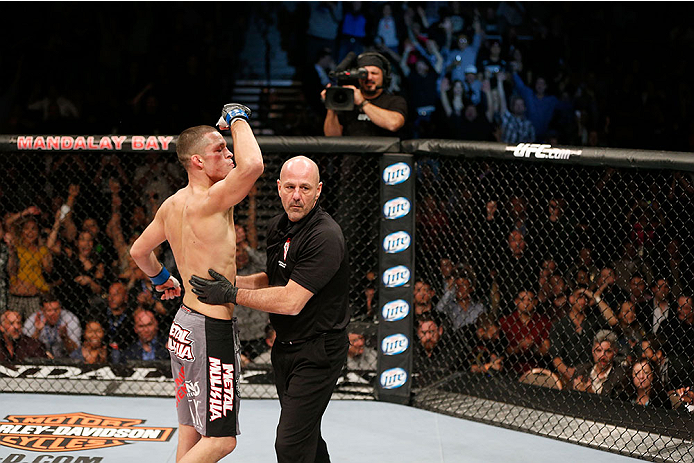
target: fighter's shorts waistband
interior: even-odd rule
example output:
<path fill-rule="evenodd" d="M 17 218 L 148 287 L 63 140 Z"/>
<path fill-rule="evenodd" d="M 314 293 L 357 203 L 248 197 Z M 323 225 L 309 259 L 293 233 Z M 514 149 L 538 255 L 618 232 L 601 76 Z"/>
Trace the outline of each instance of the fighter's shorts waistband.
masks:
<path fill-rule="evenodd" d="M 202 317 L 208 321 L 223 324 L 232 324 L 236 322 L 236 316 L 229 320 L 225 319 L 220 319 L 212 317 L 207 316 L 189 307 L 182 303 L 181 304 L 180 309 L 189 314 L 196 317 Z"/>

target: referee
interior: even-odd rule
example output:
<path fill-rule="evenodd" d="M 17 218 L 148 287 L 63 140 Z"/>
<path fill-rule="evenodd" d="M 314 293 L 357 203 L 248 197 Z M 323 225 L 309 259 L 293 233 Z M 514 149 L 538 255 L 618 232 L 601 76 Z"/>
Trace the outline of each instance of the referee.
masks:
<path fill-rule="evenodd" d="M 190 282 L 199 299 L 209 304 L 236 303 L 269 313 L 278 336 L 272 350 L 272 362 L 282 411 L 277 431 L 275 447 L 279 463 L 299 462 L 322 463 L 330 461 L 327 446 L 321 435 L 321 420 L 346 359 L 349 343 L 345 329 L 350 319 L 348 300 L 349 264 L 343 235 L 339 225 L 317 204 L 322 190 L 317 164 L 303 156 L 297 156 L 284 163 L 277 183 L 279 195 L 285 212 L 271 220 L 267 236 L 267 268 L 265 272 L 237 277 L 236 286 L 214 270 L 208 270 L 214 280 L 206 280 L 194 275 Z"/>

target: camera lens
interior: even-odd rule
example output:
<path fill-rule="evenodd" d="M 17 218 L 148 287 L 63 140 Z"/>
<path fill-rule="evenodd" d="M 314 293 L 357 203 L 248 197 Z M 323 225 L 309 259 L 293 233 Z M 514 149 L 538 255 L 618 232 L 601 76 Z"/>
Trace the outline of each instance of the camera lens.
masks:
<path fill-rule="evenodd" d="M 334 95 L 334 102 L 338 104 L 342 104 L 346 102 L 347 100 L 347 94 L 344 92 L 336 92 Z"/>

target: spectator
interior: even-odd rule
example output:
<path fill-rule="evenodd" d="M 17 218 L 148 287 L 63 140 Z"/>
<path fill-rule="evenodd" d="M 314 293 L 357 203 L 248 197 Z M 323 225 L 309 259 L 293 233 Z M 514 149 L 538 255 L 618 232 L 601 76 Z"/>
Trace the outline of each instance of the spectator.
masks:
<path fill-rule="evenodd" d="M 379 37 L 383 40 L 383 44 L 394 52 L 398 54 L 399 41 L 397 24 L 394 17 L 393 17 L 391 4 L 385 3 L 382 9 L 382 15 L 378 23 L 376 34 Z"/>
<path fill-rule="evenodd" d="M 5 240 L 10 241 L 10 236 L 5 234 L 3 227 L 2 221 L 0 218 L 0 313 L 4 312 L 8 308 L 7 304 L 8 296 L 8 267 L 10 256 L 10 248 Z"/>
<path fill-rule="evenodd" d="M 272 325 L 268 323 L 265 328 L 265 336 L 261 345 L 254 349 L 255 356 L 251 359 L 249 359 L 242 354 L 242 366 L 249 365 L 248 361 L 255 365 L 271 365 L 271 353 L 276 337 L 276 332 Z"/>
<path fill-rule="evenodd" d="M 73 255 L 65 275 L 65 282 L 69 287 L 64 292 L 70 295 L 75 314 L 81 319 L 89 318 L 92 314 L 89 313 L 90 309 L 100 298 L 106 279 L 106 267 L 94 251 L 94 241 L 91 233 L 87 231 L 81 231 L 78 236 L 76 251 Z"/>
<path fill-rule="evenodd" d="M 469 65 L 464 69 L 463 92 L 465 101 L 475 106 L 479 105 L 482 101 L 482 83 L 477 78 L 477 67 L 474 65 Z"/>
<path fill-rule="evenodd" d="M 625 359 L 627 363 L 631 365 L 636 358 L 636 352 L 639 347 L 647 331 L 642 326 L 637 319 L 636 308 L 634 303 L 630 301 L 625 301 L 620 306 L 618 314 L 619 323 L 615 327 L 615 332 L 618 337 L 618 359 Z"/>
<path fill-rule="evenodd" d="M 564 198 L 557 196 L 553 196 L 548 200 L 546 212 L 548 212 L 543 217 L 541 228 L 545 230 L 545 238 L 542 243 L 543 255 L 554 260 L 559 268 L 565 269 L 568 263 L 566 258 L 567 250 L 573 250 L 574 248 L 570 219 L 565 213 L 566 207 L 566 202 Z"/>
<path fill-rule="evenodd" d="M 494 375 L 503 372 L 508 364 L 506 352 L 508 348 L 508 341 L 505 334 L 488 314 L 481 314 L 477 321 L 477 328 L 475 332 L 475 337 L 470 352 L 470 371 L 473 373 L 480 373 L 488 375 Z"/>
<path fill-rule="evenodd" d="M 432 315 L 435 306 L 432 301 L 436 293 L 429 283 L 420 279 L 415 282 L 413 293 L 414 311 L 415 316 Z"/>
<path fill-rule="evenodd" d="M 458 362 L 457 358 L 452 359 L 447 356 L 441 341 L 444 334 L 444 329 L 432 317 L 418 317 L 416 324 L 416 330 L 417 340 L 414 347 L 413 360 L 413 381 L 414 387 L 424 387 L 446 376 L 456 369 Z"/>
<path fill-rule="evenodd" d="M 667 319 L 670 312 L 670 286 L 667 280 L 663 278 L 656 278 L 651 289 L 653 296 L 652 303 L 653 307 L 652 326 L 652 333 L 656 335 L 663 321 Z"/>
<path fill-rule="evenodd" d="M 89 364 L 99 364 L 106 363 L 109 358 L 107 346 L 104 341 L 105 334 L 102 326 L 98 321 L 93 320 L 86 322 L 83 336 L 83 340 L 81 348 L 76 349 L 70 354 L 70 358 Z"/>
<path fill-rule="evenodd" d="M 694 318 L 693 299 L 691 296 L 683 295 L 677 299 L 677 316 L 670 317 L 661 324 L 659 331 L 662 331 L 662 336 L 665 342 L 665 352 L 668 357 L 679 357 L 691 367 L 692 361 L 694 358 Z"/>
<path fill-rule="evenodd" d="M 651 362 L 645 359 L 641 359 L 632 365 L 630 378 L 631 380 L 629 385 L 625 390 L 622 396 L 623 400 L 626 400 L 637 405 L 661 408 L 671 408 L 672 405 L 667 393 L 660 383 L 655 367 Z"/>
<path fill-rule="evenodd" d="M 134 332 L 132 316 L 132 308 L 128 300 L 128 293 L 125 283 L 121 281 L 115 281 L 109 287 L 105 308 L 99 307 L 99 313 L 93 314 L 104 328 L 106 343 L 113 352 L 113 357 L 119 359 L 124 349 L 134 341 Z"/>
<path fill-rule="evenodd" d="M 517 96 L 512 96 L 510 100 L 510 104 L 512 112 L 509 112 L 504 98 L 501 99 L 501 110 L 502 114 L 501 131 L 501 142 L 508 144 L 516 144 L 524 142 L 534 142 L 536 138 L 535 133 L 535 129 L 530 121 L 525 118 L 526 108 L 524 100 Z"/>
<path fill-rule="evenodd" d="M 121 361 L 138 360 L 144 361 L 165 360 L 169 358 L 169 354 L 166 347 L 166 343 L 159 334 L 157 320 L 153 312 L 143 309 L 138 309 L 133 313 L 134 329 L 137 339 L 124 350 L 121 357 Z"/>
<path fill-rule="evenodd" d="M 581 286 L 585 288 L 589 287 L 591 282 L 595 280 L 600 272 L 600 271 L 594 263 L 592 257 L 592 249 L 589 247 L 582 247 L 575 257 L 572 266 L 567 270 L 566 279 L 572 281 L 575 289 L 577 283 L 576 279 L 580 270 L 584 271 L 581 277 Z"/>
<path fill-rule="evenodd" d="M 432 120 L 439 97 L 437 93 L 437 74 L 431 70 L 431 65 L 426 59 L 418 59 L 414 66 L 414 72 L 410 71 L 409 67 L 405 64 L 413 48 L 409 43 L 406 46 L 401 62 L 401 66 L 403 73 L 408 80 L 409 92 L 408 104 L 416 111 L 416 115 L 413 121 L 413 130 L 417 139 L 427 130 L 422 126 L 427 124 Z M 427 138 L 423 136 L 420 138 Z"/>
<path fill-rule="evenodd" d="M 538 301 L 532 291 L 520 291 L 514 301 L 516 308 L 514 312 L 500 320 L 500 327 L 508 341 L 507 354 L 508 352 L 508 365 L 520 375 L 526 371 L 536 367 L 544 368 L 548 366 L 546 358 L 548 356 L 550 344 L 549 340 L 550 322 L 548 318 L 534 311 Z"/>
<path fill-rule="evenodd" d="M 633 243 L 629 241 L 625 241 L 623 245 L 623 254 L 621 258 L 613 263 L 612 267 L 615 271 L 616 281 L 617 285 L 623 290 L 629 292 L 631 291 L 630 284 L 633 275 L 638 273 L 642 280 L 645 279 L 648 285 L 653 279 L 653 273 L 650 267 L 639 254 Z"/>
<path fill-rule="evenodd" d="M 587 294 L 588 290 L 578 289 L 573 292 L 569 298 L 570 308 L 567 314 L 553 325 L 550 331 L 550 354 L 554 368 L 561 376 L 564 384 L 573 384 L 577 365 L 589 363 L 593 337 L 599 330 L 608 326 L 604 320 L 590 311 L 586 312 L 592 297 Z"/>
<path fill-rule="evenodd" d="M 482 303 L 472 299 L 474 287 L 470 277 L 464 274 L 458 274 L 455 279 L 453 287 L 448 291 L 444 295 L 435 308 L 436 311 L 445 314 L 452 329 L 452 334 L 455 340 L 462 344 L 465 340 L 470 338 L 475 326 L 476 319 L 487 310 Z"/>
<path fill-rule="evenodd" d="M 377 357 L 377 353 L 375 349 L 366 346 L 366 342 L 364 334 L 355 332 L 352 329 L 348 334 L 350 345 L 346 364 L 348 370 L 366 370 L 370 371 L 376 369 Z"/>
<path fill-rule="evenodd" d="M 10 254 L 8 262 L 9 277 L 9 289 L 8 306 L 19 312 L 23 318 L 36 311 L 40 308 L 40 294 L 49 290 L 43 271 L 49 273 L 52 269 L 52 257 L 48 248 L 40 238 L 38 221 L 33 216 L 40 214 L 40 210 L 34 205 L 22 211 L 11 215 L 6 219 L 6 224 L 8 236 L 6 241 L 10 244 Z M 19 218 L 26 218 L 19 227 L 20 235 L 16 234 L 13 229 L 13 225 Z"/>
<path fill-rule="evenodd" d="M 586 363 L 579 366 L 576 370 L 576 376 L 573 381 L 573 389 L 580 391 L 615 397 L 624 392 L 629 379 L 626 372 L 622 366 L 615 363 L 614 359 L 617 352 L 617 337 L 611 330 L 600 330 L 593 339 L 592 351 L 592 363 Z"/>
<path fill-rule="evenodd" d="M 440 129 L 441 137 L 449 139 L 462 139 L 460 133 L 463 122 L 465 105 L 463 101 L 463 85 L 461 80 L 453 81 L 452 84 L 448 78 L 444 77 L 441 81 L 440 92 L 440 101 L 444 114 L 439 118 L 443 125 Z"/>
<path fill-rule="evenodd" d="M 616 286 L 615 271 L 610 267 L 605 267 L 600 270 L 600 272 L 594 283 L 596 289 L 605 285 L 605 289 L 601 292 L 601 296 L 610 307 L 619 307 L 619 304 L 629 298 L 629 294 L 621 289 L 617 284 Z"/>
<path fill-rule="evenodd" d="M 455 278 L 455 266 L 449 257 L 444 257 L 439 260 L 439 268 L 440 274 L 439 279 L 435 287 L 435 292 L 442 294 L 451 289 L 453 286 Z"/>
<path fill-rule="evenodd" d="M 306 70 L 306 74 L 303 80 L 303 88 L 304 96 L 312 112 L 322 120 L 324 119 L 326 109 L 324 104 L 320 97 L 321 90 L 326 88 L 331 81 L 329 76 L 330 72 L 334 71 L 335 63 L 332 50 L 327 48 L 319 50 L 314 62 Z"/>
<path fill-rule="evenodd" d="M 23 334 L 39 341 L 44 345 L 51 358 L 66 358 L 81 345 L 82 329 L 79 320 L 75 314 L 61 306 L 60 301 L 52 293 L 46 293 L 41 295 L 41 309 L 32 314 L 25 322 L 23 328 Z"/>
<path fill-rule="evenodd" d="M 447 73 L 450 72 L 452 80 L 464 80 L 465 69 L 476 64 L 478 53 L 482 43 L 484 33 L 481 27 L 480 19 L 476 16 L 473 22 L 474 34 L 471 45 L 467 34 L 458 34 L 455 46 L 456 48 L 452 50 L 444 48 L 444 65 Z M 447 38 L 447 44 L 451 40 Z"/>
<path fill-rule="evenodd" d="M 671 381 L 670 380 L 670 362 L 668 358 L 665 354 L 662 348 L 662 342 L 660 337 L 651 333 L 647 333 L 642 341 L 641 340 L 639 359 L 648 360 L 653 366 L 661 384 L 666 390 L 670 390 Z"/>
<path fill-rule="evenodd" d="M 499 297 L 502 310 L 506 311 L 504 315 L 508 314 L 513 303 L 513 298 L 522 290 L 531 290 L 535 285 L 532 274 L 538 266 L 531 254 L 527 249 L 527 243 L 522 233 L 518 230 L 512 230 L 508 235 L 507 246 L 499 261 L 504 264 L 496 269 Z"/>
<path fill-rule="evenodd" d="M 501 137 L 500 129 L 502 122 L 502 102 L 505 108 L 506 98 L 506 94 L 504 88 L 504 82 L 506 79 L 506 73 L 500 72 L 495 75 L 495 80 L 484 80 L 482 83 L 482 91 L 485 97 L 485 114 L 487 121 L 491 124 L 494 137 L 493 141 L 500 141 Z M 495 84 L 495 88 L 491 87 Z"/>
<path fill-rule="evenodd" d="M 306 56 L 308 60 L 316 56 L 319 50 L 326 48 L 337 51 L 336 42 L 339 30 L 339 27 L 343 17 L 343 6 L 341 1 L 323 1 L 321 2 L 309 2 L 308 5 L 310 9 L 308 22 Z"/>
<path fill-rule="evenodd" d="M 478 106 L 469 104 L 465 107 L 464 116 L 460 130 L 459 137 L 464 140 L 477 141 L 493 141 L 493 128 L 486 118 L 487 117 L 478 110 Z"/>
<path fill-rule="evenodd" d="M 538 76 L 535 81 L 534 92 L 523 83 L 522 79 L 518 76 L 517 72 L 513 72 L 513 79 L 515 87 L 525 103 L 528 119 L 532 124 L 535 130 L 535 134 L 538 141 L 544 141 L 547 133 L 550 122 L 552 120 L 555 110 L 562 110 L 566 111 L 570 110 L 570 103 L 561 101 L 554 96 L 546 94 L 547 84 L 544 77 Z"/>
<path fill-rule="evenodd" d="M 362 54 L 364 47 L 364 40 L 366 36 L 366 18 L 362 12 L 362 1 L 353 1 L 345 3 L 349 9 L 344 15 L 343 21 L 341 26 L 341 30 L 339 42 L 339 56 L 345 56 L 349 53 Z"/>
<path fill-rule="evenodd" d="M 501 58 L 501 43 L 497 38 L 491 41 L 489 48 L 489 52 L 488 56 L 480 61 L 481 67 L 483 74 L 484 80 L 495 81 L 499 73 L 507 71 L 507 62 Z"/>
<path fill-rule="evenodd" d="M 0 341 L 0 362 L 5 363 L 16 363 L 33 358 L 47 358 L 47 353 L 44 346 L 37 340 L 22 334 L 22 318 L 19 312 L 12 310 L 7 310 L 0 315 L 0 331 L 2 334 Z"/>

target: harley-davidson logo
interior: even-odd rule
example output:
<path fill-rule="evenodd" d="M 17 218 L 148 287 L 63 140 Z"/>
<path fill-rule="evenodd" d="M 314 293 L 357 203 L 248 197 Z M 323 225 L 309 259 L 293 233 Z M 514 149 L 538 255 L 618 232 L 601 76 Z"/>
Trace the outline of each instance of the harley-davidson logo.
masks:
<path fill-rule="evenodd" d="M 0 422 L 0 445 L 30 451 L 49 451 L 53 452 L 89 450 L 123 445 L 131 441 L 164 442 L 169 441 L 176 428 L 164 427 L 134 427 L 145 422 L 145 420 L 110 417 L 79 412 L 75 413 L 42 415 L 7 415 L 4 422 Z"/>

